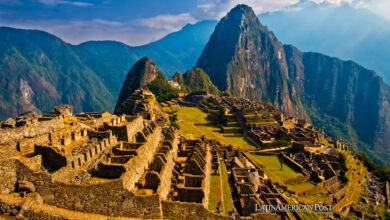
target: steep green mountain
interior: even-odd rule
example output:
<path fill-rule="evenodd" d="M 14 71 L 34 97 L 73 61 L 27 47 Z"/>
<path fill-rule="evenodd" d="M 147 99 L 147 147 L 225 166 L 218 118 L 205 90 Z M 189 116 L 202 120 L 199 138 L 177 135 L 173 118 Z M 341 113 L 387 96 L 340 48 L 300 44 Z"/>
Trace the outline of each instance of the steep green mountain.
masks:
<path fill-rule="evenodd" d="M 287 113 L 296 110 L 309 117 L 313 124 L 323 129 L 327 133 L 346 140 L 355 147 L 369 154 L 375 161 L 389 163 L 386 159 L 390 154 L 390 89 L 375 72 L 368 70 L 353 62 L 330 57 L 316 53 L 303 53 L 291 46 L 283 46 L 269 30 L 260 24 L 249 6 L 239 5 L 233 9 L 220 21 L 210 39 L 198 61 L 197 66 L 203 68 L 210 77 L 213 83 L 223 90 L 229 91 L 234 95 L 254 99 L 260 99 L 272 102 Z"/>
<path fill-rule="evenodd" d="M 149 84 L 155 80 L 167 80 L 163 74 L 157 67 L 155 63 L 151 61 L 150 57 L 145 57 L 135 63 L 128 73 L 119 95 L 116 106 L 117 107 L 129 96 L 137 89 L 144 88 Z"/>
<path fill-rule="evenodd" d="M 306 4 L 298 10 L 289 10 L 272 13 L 268 13 L 259 15 L 261 22 L 273 31 L 283 43 L 294 45 L 302 51 L 308 51 L 326 54 L 348 60 L 352 60 L 370 69 L 375 70 L 378 74 L 384 78 L 385 82 L 390 83 L 390 40 L 390 21 L 374 13 L 366 8 L 362 8 L 352 7 L 346 4 L 340 7 L 328 6 L 324 4 Z"/>
<path fill-rule="evenodd" d="M 103 82 L 112 93 L 114 97 L 118 97 L 120 86 L 123 82 L 130 67 L 138 60 L 146 56 L 150 57 L 169 78 L 177 71 L 183 72 L 190 68 L 195 64 L 210 36 L 217 22 L 215 21 L 203 21 L 193 25 L 188 24 L 179 31 L 170 34 L 160 40 L 146 45 L 134 47 L 129 46 L 122 43 L 111 41 L 93 41 L 84 43 L 74 47 L 81 60 L 93 70 L 103 81 Z"/>
<path fill-rule="evenodd" d="M 76 111 L 99 111 L 105 109 L 111 109 L 113 106 L 114 98 L 94 72 L 80 60 L 77 54 L 72 50 L 72 46 L 64 42 L 60 39 L 47 33 L 39 31 L 22 30 L 0 27 L 0 80 L 1 84 L 0 101 L 0 119 L 4 119 L 7 117 L 14 117 L 20 113 L 29 110 L 34 110 L 40 112 L 49 112 L 52 106 L 60 104 L 72 104 Z"/>
<path fill-rule="evenodd" d="M 150 57 L 145 57 L 140 60 L 134 64 L 134 65 L 127 74 L 126 79 L 121 89 L 117 102 L 115 109 L 115 114 L 121 114 L 127 106 L 122 104 L 126 101 L 126 99 L 133 94 L 136 89 L 140 89 L 146 88 L 155 94 L 158 101 L 165 101 L 177 95 L 178 90 L 174 88 L 169 84 L 168 79 L 164 75 L 158 68 L 155 63 L 151 61 Z"/>
<path fill-rule="evenodd" d="M 290 82 L 283 45 L 277 39 L 268 29 L 261 24 L 251 8 L 245 5 L 239 5 L 234 8 L 219 22 L 209 40 L 197 63 L 197 67 L 204 69 L 211 79 L 214 84 L 222 91 L 228 91 L 234 96 L 244 97 L 254 100 L 260 100 L 269 101 L 290 115 L 305 117 L 306 114 L 293 86 Z"/>
<path fill-rule="evenodd" d="M 217 94 L 219 91 L 217 87 L 212 83 L 209 77 L 202 69 L 198 68 L 192 68 L 182 75 L 181 73 L 177 72 L 172 78 L 173 81 L 177 82 L 180 86 L 181 90 L 186 92 L 205 91 L 206 91 L 213 94 Z"/>
<path fill-rule="evenodd" d="M 220 93 L 215 85 L 213 85 L 208 75 L 200 68 L 193 68 L 189 70 L 183 75 L 178 72 L 173 76 L 172 80 L 168 80 L 155 64 L 149 57 L 145 57 L 135 63 L 128 73 L 125 81 L 121 89 L 117 102 L 114 114 L 120 114 L 125 112 L 129 112 L 129 104 L 134 102 L 129 102 L 128 98 L 132 96 L 136 89 L 149 89 L 154 94 L 159 102 L 166 101 L 176 97 L 179 92 L 186 92 L 188 93 L 196 91 L 207 91 L 214 94 Z"/>
<path fill-rule="evenodd" d="M 19 113 L 31 110 L 40 111 L 47 114 L 53 106 L 61 103 L 74 105 L 76 112 L 83 111 L 113 111 L 122 84 L 130 67 L 138 60 L 145 56 L 150 56 L 170 76 L 177 71 L 184 71 L 194 66 L 216 23 L 215 21 L 204 21 L 193 25 L 187 25 L 179 31 L 168 35 L 160 40 L 143 46 L 131 47 L 121 43 L 112 41 L 88 42 L 78 45 L 71 45 L 52 35 L 45 32 L 32 30 L 23 30 L 4 27 L 0 27 L 0 80 L 1 84 L 0 105 L 0 120 L 4 120 L 9 117 L 16 117 Z"/>

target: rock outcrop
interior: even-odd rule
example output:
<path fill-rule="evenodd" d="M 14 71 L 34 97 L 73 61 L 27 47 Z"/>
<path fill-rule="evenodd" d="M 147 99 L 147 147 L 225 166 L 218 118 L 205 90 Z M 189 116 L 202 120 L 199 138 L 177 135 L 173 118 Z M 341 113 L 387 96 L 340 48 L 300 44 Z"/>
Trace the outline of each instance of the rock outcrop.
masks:
<path fill-rule="evenodd" d="M 172 80 L 176 82 L 180 85 L 181 90 L 185 91 L 186 92 L 205 91 L 209 93 L 216 94 L 219 92 L 218 88 L 211 82 L 210 78 L 202 69 L 198 68 L 192 68 L 182 75 L 182 74 L 177 72 L 173 77 Z"/>
<path fill-rule="evenodd" d="M 67 116 L 71 116 L 73 113 L 73 106 L 69 105 L 58 105 L 60 106 L 55 106 L 50 112 L 50 114 L 60 115 Z"/>

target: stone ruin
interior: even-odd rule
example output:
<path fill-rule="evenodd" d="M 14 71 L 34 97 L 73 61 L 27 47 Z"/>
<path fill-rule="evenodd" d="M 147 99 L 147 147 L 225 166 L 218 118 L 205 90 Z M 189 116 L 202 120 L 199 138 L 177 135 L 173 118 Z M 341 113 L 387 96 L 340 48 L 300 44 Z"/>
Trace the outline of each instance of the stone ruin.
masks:
<path fill-rule="evenodd" d="M 27 218 L 95 219 L 115 217 L 128 218 L 163 218 L 163 216 L 175 216 L 179 218 L 218 219 L 234 219 L 234 216 L 224 216 L 208 211 L 210 188 L 210 174 L 219 172 L 219 150 L 214 143 L 205 139 L 191 140 L 181 135 L 179 131 L 158 119 L 163 113 L 159 111 L 159 105 L 154 107 L 147 92 L 139 91 L 131 99 L 140 106 L 134 115 L 113 115 L 107 112 L 72 113 L 69 106 L 55 107 L 50 114 L 40 115 L 32 113 L 21 115 L 11 127 L 9 122 L 3 123 L 0 132 L 0 212 Z"/>
<path fill-rule="evenodd" d="M 50 114 L 40 115 L 31 112 L 1 123 L 0 138 L 0 212 L 27 218 L 96 219 L 106 219 L 111 217 L 130 218 L 162 218 L 168 216 L 183 219 L 295 219 L 300 217 L 293 213 L 282 213 L 258 212 L 257 208 L 263 205 L 288 203 L 272 182 L 264 176 L 264 171 L 250 160 L 242 151 L 205 138 L 190 139 L 183 135 L 175 128 L 167 124 L 160 107 L 152 94 L 143 90 L 137 90 L 120 109 L 128 113 L 114 115 L 107 112 L 78 113 L 74 115 L 70 106 L 54 107 Z M 287 118 L 267 104 L 259 102 L 253 103 L 246 99 L 214 96 L 210 98 L 220 103 L 239 117 L 242 113 L 261 114 L 269 111 L 278 125 L 253 127 L 244 134 L 260 146 L 262 150 L 272 149 L 272 141 L 281 139 L 291 141 L 293 147 L 278 151 L 284 161 L 304 174 L 306 179 L 316 183 L 323 190 L 333 194 L 333 199 L 340 200 L 344 195 L 338 177 L 339 173 L 330 164 L 339 157 L 333 149 L 347 149 L 348 145 L 335 139 L 327 137 L 319 130 L 309 125 L 306 121 L 293 118 Z M 234 210 L 228 216 L 208 211 L 211 175 L 222 176 L 221 165 L 226 166 L 229 189 L 233 199 Z M 324 147 L 320 144 L 325 138 L 332 147 Z"/>

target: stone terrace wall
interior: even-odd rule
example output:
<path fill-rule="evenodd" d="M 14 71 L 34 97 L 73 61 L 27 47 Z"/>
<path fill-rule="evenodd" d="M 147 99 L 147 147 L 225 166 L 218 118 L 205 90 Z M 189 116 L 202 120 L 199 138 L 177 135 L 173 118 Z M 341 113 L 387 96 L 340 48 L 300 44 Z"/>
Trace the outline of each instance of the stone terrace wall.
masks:
<path fill-rule="evenodd" d="M 54 182 L 47 173 L 39 172 L 33 172 L 21 163 L 15 160 L 19 167 L 17 171 L 18 177 L 16 178 L 30 181 L 35 185 L 35 189 L 42 197 L 45 203 L 62 208 L 89 213 L 94 213 L 111 216 L 146 217 L 157 217 L 161 216 L 161 205 L 159 195 L 143 196 L 137 196 L 123 188 L 123 183 L 121 179 L 103 183 L 82 185 L 70 184 Z"/>
<path fill-rule="evenodd" d="M 159 196 L 160 194 L 161 199 L 166 199 L 169 193 L 171 186 L 171 181 L 173 168 L 175 164 L 175 161 L 177 157 L 178 145 L 178 136 L 176 132 L 174 139 L 172 143 L 172 150 L 168 153 L 167 160 L 166 164 L 164 165 L 163 170 L 160 175 L 160 185 L 158 191 Z"/>
<path fill-rule="evenodd" d="M 318 184 L 314 189 L 302 192 L 297 195 L 302 196 L 307 196 L 322 192 L 325 193 L 329 193 L 327 192 L 334 193 L 338 190 L 340 186 L 340 182 L 338 180 L 337 176 L 333 176 L 327 180 Z"/>
<path fill-rule="evenodd" d="M 17 181 L 17 163 L 13 160 L 5 161 L 0 161 L 0 193 L 4 194 L 12 192 L 15 190 L 15 186 Z"/>
<path fill-rule="evenodd" d="M 282 155 L 283 161 L 289 165 L 294 169 L 300 172 L 305 175 L 308 175 L 305 173 L 305 169 L 302 166 L 292 159 L 284 154 L 285 153 L 280 154 Z"/>
<path fill-rule="evenodd" d="M 205 175 L 204 182 L 205 184 L 203 188 L 204 192 L 204 195 L 203 204 L 206 209 L 208 206 L 209 199 L 210 187 L 210 181 L 211 169 L 211 155 L 210 151 L 207 151 L 206 158 L 205 171 Z"/>
<path fill-rule="evenodd" d="M 47 133 L 56 129 L 59 129 L 64 127 L 64 125 L 62 117 L 60 118 L 53 118 L 52 120 L 44 121 L 39 121 L 27 126 L 19 127 L 18 127 L 14 129 L 0 129 L 0 144 L 5 144 L 9 142 L 16 142 L 24 138 L 30 138 L 38 136 Z"/>
<path fill-rule="evenodd" d="M 164 215 L 164 216 L 171 217 L 175 217 L 179 219 L 186 220 L 198 219 L 201 220 L 234 220 L 235 218 L 231 216 L 224 216 L 217 214 L 211 212 L 204 208 L 202 204 L 196 203 L 177 202 L 169 201 L 162 201 L 162 207 Z"/>
<path fill-rule="evenodd" d="M 113 134 L 118 137 L 118 140 L 123 141 L 128 141 L 130 142 L 134 137 L 136 133 L 136 132 L 141 131 L 144 127 L 143 121 L 144 121 L 142 116 L 140 115 L 138 116 L 129 122 L 125 123 L 124 124 L 120 126 L 112 125 L 107 125 L 106 124 L 105 129 L 109 129 L 112 130 Z M 131 119 L 129 118 L 128 118 L 129 120 Z"/>
<path fill-rule="evenodd" d="M 143 174 L 152 160 L 156 152 L 159 145 L 160 140 L 162 131 L 161 132 L 161 127 L 156 127 L 153 132 L 147 136 L 147 141 L 141 146 L 137 150 L 137 155 L 128 161 L 125 165 L 126 171 L 121 177 L 123 180 L 125 188 L 130 191 L 134 188 L 135 184 Z"/>
<path fill-rule="evenodd" d="M 28 126 L 24 127 L 20 127 L 13 129 L 0 129 L 0 161 L 16 155 L 20 153 L 26 153 L 30 152 L 34 150 L 34 145 L 39 144 L 48 143 L 49 141 L 48 133 L 57 129 L 63 128 L 64 126 L 62 118 L 53 118 L 52 120 L 46 121 L 40 121 Z"/>

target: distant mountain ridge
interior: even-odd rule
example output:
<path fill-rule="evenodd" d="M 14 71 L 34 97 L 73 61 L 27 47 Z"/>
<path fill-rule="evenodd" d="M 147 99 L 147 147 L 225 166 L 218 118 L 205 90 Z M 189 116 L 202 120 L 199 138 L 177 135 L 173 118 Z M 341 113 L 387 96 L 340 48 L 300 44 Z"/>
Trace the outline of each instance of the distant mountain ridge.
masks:
<path fill-rule="evenodd" d="M 193 25 L 187 25 L 179 31 L 168 35 L 160 40 L 143 46 L 131 47 L 120 42 L 108 41 L 92 41 L 77 45 L 68 44 L 57 37 L 46 32 L 33 30 L 26 30 L 4 27 L 0 27 L 0 80 L 1 84 L 0 103 L 0 120 L 4 120 L 9 117 L 14 117 L 23 112 L 31 110 L 39 112 L 48 113 L 51 106 L 62 104 L 73 104 L 76 112 L 85 111 L 114 111 L 115 102 L 120 92 L 120 86 L 123 82 L 130 67 L 138 60 L 145 56 L 150 56 L 169 77 L 178 71 L 185 71 L 194 66 L 217 21 L 203 21 Z"/>
<path fill-rule="evenodd" d="M 365 8 L 358 8 L 347 5 L 339 7 L 329 5 L 310 3 L 306 2 L 303 6 L 298 6 L 300 9 L 295 9 L 277 12 L 260 14 L 259 17 L 262 23 L 270 28 L 284 44 L 292 44 L 302 51 L 309 52 L 317 52 L 347 60 L 352 60 L 362 65 L 366 68 L 376 71 L 378 75 L 382 76 L 386 83 L 390 83 L 390 51 L 390 20 L 382 17 Z"/>
<path fill-rule="evenodd" d="M 22 30 L 2 27 L 0 30 L 0 80 L 1 84 L 0 103 L 0 118 L 4 119 L 29 110 L 49 112 L 51 106 L 62 103 L 75 105 L 75 111 L 88 111 L 105 109 L 106 108 L 111 109 L 114 98 L 101 81 L 88 66 L 83 63 L 73 49 L 71 45 L 54 36 L 42 31 Z"/>

